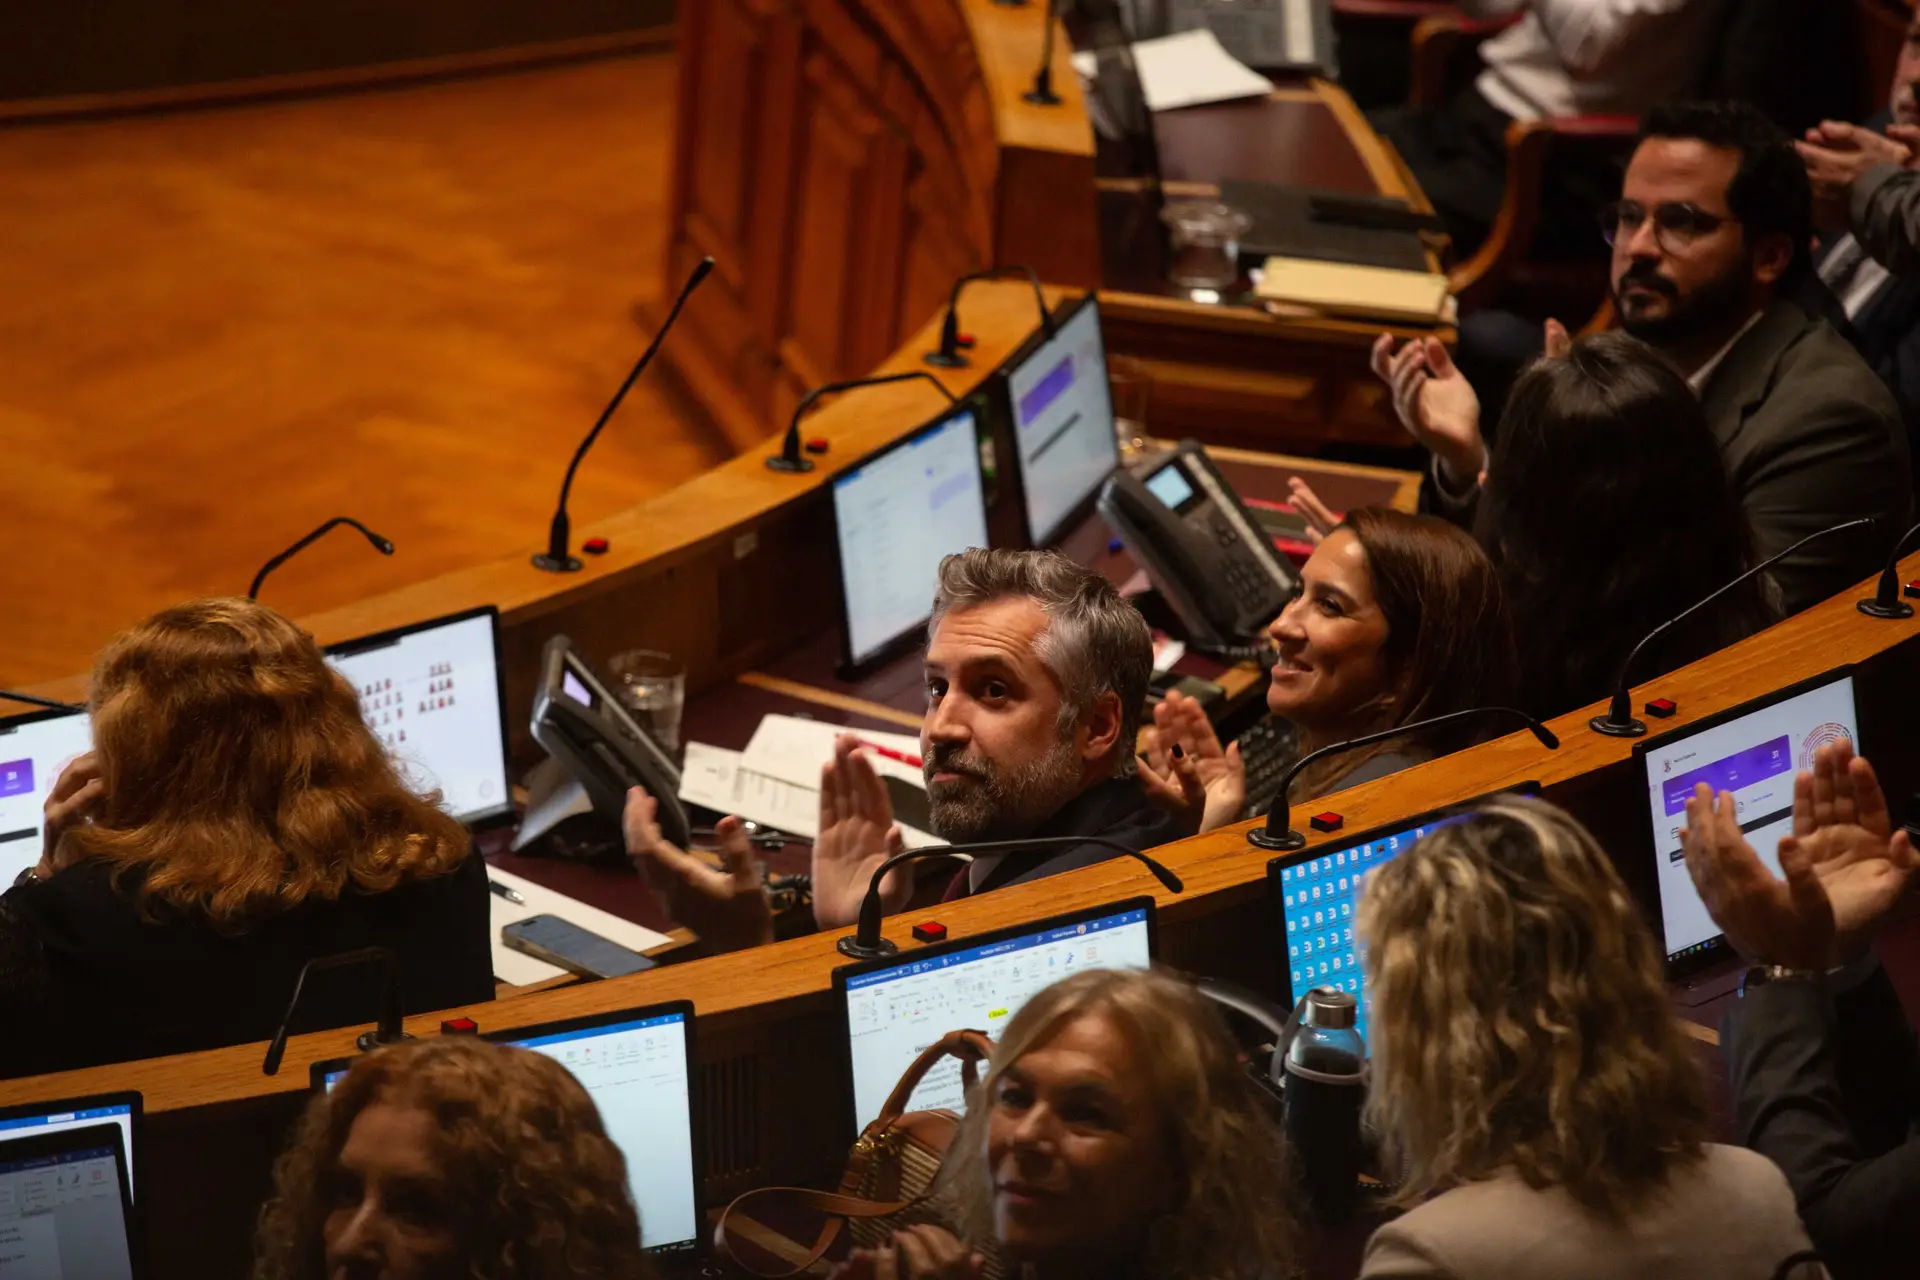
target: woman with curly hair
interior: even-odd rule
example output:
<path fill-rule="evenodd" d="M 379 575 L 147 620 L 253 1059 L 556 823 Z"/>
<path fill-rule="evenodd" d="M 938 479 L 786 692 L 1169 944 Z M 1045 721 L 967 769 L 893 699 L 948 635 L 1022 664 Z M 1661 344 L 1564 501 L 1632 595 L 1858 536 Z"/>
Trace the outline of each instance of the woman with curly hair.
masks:
<path fill-rule="evenodd" d="M 357 692 L 327 665 L 314 639 L 272 610 L 247 600 L 213 599 L 168 608 L 113 640 L 95 661 L 89 705 L 94 749 L 65 768 L 48 797 L 42 858 L 0 902 L 0 1077 L 181 1052 L 271 1037 L 306 960 L 373 944 L 397 952 L 405 1007 L 414 1013 L 492 998 L 486 875 L 464 829 L 428 796 L 414 795 L 363 720 Z M 364 971 L 318 974 L 305 993 L 299 1030 L 345 1024 L 370 1018 L 374 994 Z"/>
<path fill-rule="evenodd" d="M 1080 1280 L 1123 1275 L 1136 1280 L 1284 1278 L 1294 1269 L 1293 1228 L 1281 1142 L 1216 1010 L 1190 983 L 1166 973 L 1091 969 L 1040 991 L 1009 1022 L 946 1157 L 936 1201 L 949 1207 L 958 1235 L 935 1225 L 908 1226 L 878 1251 L 857 1251 L 843 1271 L 864 1280 L 976 1280 L 991 1253 L 1013 1263 L 1028 1280 Z"/>
<path fill-rule="evenodd" d="M 1609 1280 L 1658 1275 L 1771 1280 L 1789 1259 L 1811 1249 L 1781 1170 L 1753 1151 L 1707 1143 L 1707 1094 L 1703 1073 L 1671 1009 L 1655 941 L 1605 853 L 1573 818 L 1540 800 L 1507 797 L 1433 833 L 1369 874 L 1355 924 L 1366 946 L 1372 1067 L 1369 1119 L 1384 1141 L 1388 1167 L 1405 1171 L 1401 1202 L 1416 1207 L 1373 1234 L 1361 1273 L 1365 1278 L 1551 1276 L 1559 1280 Z"/>
<path fill-rule="evenodd" d="M 586 1091 L 564 1067 L 541 1054 L 464 1037 L 443 1037 L 386 1048 L 359 1060 L 334 1090 L 313 1100 L 290 1147 L 276 1164 L 274 1194 L 262 1212 L 256 1239 L 255 1280 L 644 1280 L 650 1276 L 624 1162 Z"/>

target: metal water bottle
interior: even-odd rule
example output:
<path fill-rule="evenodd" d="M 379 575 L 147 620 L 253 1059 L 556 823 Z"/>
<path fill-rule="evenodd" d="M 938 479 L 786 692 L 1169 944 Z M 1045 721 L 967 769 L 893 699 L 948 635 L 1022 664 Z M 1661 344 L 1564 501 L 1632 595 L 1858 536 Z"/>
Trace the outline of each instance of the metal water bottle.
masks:
<path fill-rule="evenodd" d="M 1283 1068 L 1285 1075 L 1284 1127 L 1317 1217 L 1324 1222 L 1341 1222 L 1351 1216 L 1357 1200 L 1361 1157 L 1361 1111 L 1365 1090 L 1365 1046 L 1355 1027 L 1357 1005 L 1352 995 L 1328 986 L 1307 991 L 1294 1015 L 1295 1025 L 1284 1048 Z"/>

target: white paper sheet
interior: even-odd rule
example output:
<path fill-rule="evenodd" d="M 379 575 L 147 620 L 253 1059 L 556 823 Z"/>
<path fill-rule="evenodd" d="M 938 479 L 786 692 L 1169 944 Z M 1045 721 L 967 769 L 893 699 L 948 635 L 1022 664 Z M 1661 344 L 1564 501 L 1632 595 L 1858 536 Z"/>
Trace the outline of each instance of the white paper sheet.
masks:
<path fill-rule="evenodd" d="M 865 730 L 853 731 L 841 726 L 782 715 L 764 716 L 743 753 L 742 767 L 753 772 L 818 791 L 822 766 L 833 758 L 835 739 L 842 733 L 855 732 L 863 741 L 919 759 L 920 747 L 918 736 Z M 920 768 L 871 752 L 867 753 L 877 773 L 898 777 L 924 789 L 924 775 Z"/>
<path fill-rule="evenodd" d="M 737 752 L 698 742 L 688 742 L 682 769 L 681 799 L 811 839 L 818 834 L 819 793 L 817 783 L 821 763 L 832 756 L 834 734 L 843 729 L 781 716 L 767 716 L 760 729 L 775 721 L 831 731 L 824 736 L 824 755 L 814 756 L 821 748 L 820 735 L 776 725 L 768 735 L 761 755 L 794 776 L 808 776 L 814 783 L 804 786 L 747 767 L 752 747 L 746 752 Z M 875 770 L 909 779 L 924 790 L 922 771 L 874 756 Z M 903 839 L 908 848 L 922 848 L 943 843 L 937 837 L 901 822 Z M 918 741 L 891 734 L 861 734 L 864 739 L 891 746 L 907 740 L 917 751 Z M 757 731 L 754 742 L 763 740 Z"/>
<path fill-rule="evenodd" d="M 1207 27 L 1134 43 L 1131 50 L 1148 108 L 1154 112 L 1242 98 L 1264 96 L 1274 89 L 1274 83 L 1231 56 Z M 1073 54 L 1073 64 L 1082 77 L 1093 78 L 1098 68 L 1097 56 L 1089 51 Z"/>
<path fill-rule="evenodd" d="M 666 936 L 490 865 L 486 870 L 492 880 L 518 892 L 526 900 L 521 905 L 489 892 L 490 918 L 494 974 L 498 980 L 520 986 L 556 977 L 568 972 L 523 953 L 507 948 L 501 938 L 502 927 L 541 913 L 557 916 L 631 950 L 643 952 L 671 941 Z"/>

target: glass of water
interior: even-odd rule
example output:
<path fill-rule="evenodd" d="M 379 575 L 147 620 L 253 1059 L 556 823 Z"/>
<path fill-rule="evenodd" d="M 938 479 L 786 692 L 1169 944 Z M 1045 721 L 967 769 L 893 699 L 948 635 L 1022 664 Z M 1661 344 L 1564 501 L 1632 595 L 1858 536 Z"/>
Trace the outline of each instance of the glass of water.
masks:
<path fill-rule="evenodd" d="M 1168 203 L 1160 215 L 1171 231 L 1169 278 L 1174 285 L 1191 290 L 1224 290 L 1235 284 L 1240 275 L 1238 260 L 1240 238 L 1252 227 L 1252 220 L 1244 211 L 1215 200 L 1187 200 Z"/>
<path fill-rule="evenodd" d="M 684 664 L 665 652 L 637 649 L 619 653 L 608 664 L 615 686 L 614 692 L 642 729 L 666 752 L 677 756 L 680 746 L 680 729 L 684 703 L 686 675 Z"/>

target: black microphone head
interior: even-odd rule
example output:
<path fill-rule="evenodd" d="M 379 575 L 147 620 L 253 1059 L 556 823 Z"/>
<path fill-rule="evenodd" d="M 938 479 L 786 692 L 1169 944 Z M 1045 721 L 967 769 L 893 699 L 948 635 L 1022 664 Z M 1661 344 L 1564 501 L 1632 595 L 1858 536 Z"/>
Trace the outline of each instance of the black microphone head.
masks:
<path fill-rule="evenodd" d="M 283 1060 L 287 1037 L 286 1029 L 284 1024 L 276 1033 L 267 1050 L 262 1067 L 263 1075 L 276 1076 Z"/>
<path fill-rule="evenodd" d="M 1134 854 L 1135 858 L 1146 866 L 1161 884 L 1171 892 L 1176 893 L 1184 892 L 1184 883 L 1182 879 L 1162 863 L 1143 854 Z"/>
<path fill-rule="evenodd" d="M 387 538 L 376 535 L 373 540 L 373 544 L 382 554 L 390 556 L 394 554 L 395 548 L 393 543 Z"/>
<path fill-rule="evenodd" d="M 715 265 L 715 258 L 709 255 L 704 257 L 696 266 L 690 276 L 685 288 L 689 290 L 701 283 L 713 269 Z"/>
<path fill-rule="evenodd" d="M 1560 745 L 1558 737 L 1542 723 L 1536 721 L 1529 726 L 1535 736 L 1541 744 L 1549 749 L 1558 749 Z"/>

